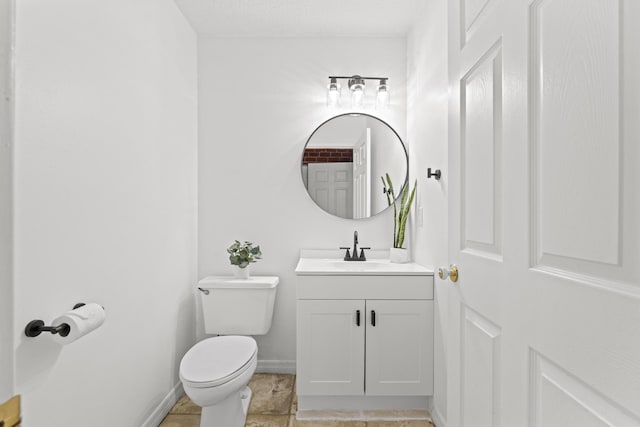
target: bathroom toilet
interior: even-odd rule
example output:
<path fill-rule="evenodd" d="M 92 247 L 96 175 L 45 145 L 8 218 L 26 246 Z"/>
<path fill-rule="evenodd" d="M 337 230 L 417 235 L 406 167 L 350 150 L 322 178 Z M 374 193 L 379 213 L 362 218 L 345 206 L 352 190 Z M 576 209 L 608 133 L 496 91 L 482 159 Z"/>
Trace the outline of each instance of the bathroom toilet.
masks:
<path fill-rule="evenodd" d="M 252 391 L 246 386 L 257 368 L 257 342 L 249 335 L 262 335 L 267 333 L 271 326 L 278 277 L 253 277 L 246 279 L 210 276 L 201 280 L 198 285 L 205 333 L 222 335 L 202 340 L 194 345 L 183 357 L 180 366 L 180 376 L 185 392 L 194 403 L 202 407 L 200 427 L 244 427 Z"/>

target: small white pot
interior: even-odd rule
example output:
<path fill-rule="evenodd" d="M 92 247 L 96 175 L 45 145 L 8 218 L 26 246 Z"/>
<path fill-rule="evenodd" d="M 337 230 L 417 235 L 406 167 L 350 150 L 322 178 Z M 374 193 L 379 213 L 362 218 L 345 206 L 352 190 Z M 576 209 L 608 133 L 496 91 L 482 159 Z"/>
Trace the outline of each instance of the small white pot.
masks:
<path fill-rule="evenodd" d="M 234 277 L 238 279 L 248 279 L 250 276 L 250 265 L 248 265 L 244 268 L 240 268 L 239 266 L 235 265 L 231 266 L 233 267 Z"/>
<path fill-rule="evenodd" d="M 395 263 L 406 263 L 410 261 L 408 249 L 400 248 L 390 248 L 390 262 Z"/>

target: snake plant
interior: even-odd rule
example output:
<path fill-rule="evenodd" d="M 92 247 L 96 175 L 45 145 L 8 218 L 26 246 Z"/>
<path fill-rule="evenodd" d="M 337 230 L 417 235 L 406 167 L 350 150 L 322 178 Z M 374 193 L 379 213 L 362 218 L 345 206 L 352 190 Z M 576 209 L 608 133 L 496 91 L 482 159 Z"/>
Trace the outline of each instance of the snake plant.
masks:
<path fill-rule="evenodd" d="M 393 248 L 402 248 L 404 244 L 406 225 L 412 203 L 414 199 L 417 185 L 417 179 L 414 183 L 413 188 L 409 196 L 409 185 L 405 185 L 401 191 L 400 200 L 400 206 L 398 210 L 396 203 L 397 202 L 392 182 L 388 172 L 385 177 L 381 177 L 383 184 L 383 190 L 387 197 L 388 205 L 393 203 L 394 217 Z"/>

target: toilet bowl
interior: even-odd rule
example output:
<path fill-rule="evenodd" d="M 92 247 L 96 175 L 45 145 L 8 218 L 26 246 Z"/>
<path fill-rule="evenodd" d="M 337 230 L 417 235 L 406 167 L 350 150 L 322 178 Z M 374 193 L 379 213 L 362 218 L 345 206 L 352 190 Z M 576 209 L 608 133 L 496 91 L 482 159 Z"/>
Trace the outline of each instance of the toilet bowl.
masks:
<path fill-rule="evenodd" d="M 196 404 L 202 407 L 200 427 L 242 427 L 245 423 L 247 411 L 251 396 L 251 391 L 247 386 L 256 369 L 257 363 L 257 346 L 254 338 L 243 336 L 223 336 L 206 339 L 198 343 L 187 352 L 180 363 L 180 376 L 185 393 Z"/>
<path fill-rule="evenodd" d="M 180 365 L 180 376 L 185 393 L 196 404 L 202 407 L 200 427 L 244 427 L 252 392 L 247 386 L 257 367 L 257 343 L 250 335 L 262 335 L 267 333 L 271 326 L 278 277 L 253 277 L 246 279 L 210 276 L 199 281 L 198 288 L 201 301 L 204 327 L 205 333 L 224 335 L 202 340 L 193 346 L 184 356 Z"/>

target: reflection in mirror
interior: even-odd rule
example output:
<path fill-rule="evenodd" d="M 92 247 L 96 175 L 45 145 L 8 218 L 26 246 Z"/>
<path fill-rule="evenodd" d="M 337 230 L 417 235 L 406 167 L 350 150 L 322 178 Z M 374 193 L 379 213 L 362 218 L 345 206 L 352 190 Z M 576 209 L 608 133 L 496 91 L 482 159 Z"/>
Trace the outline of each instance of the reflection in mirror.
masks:
<path fill-rule="evenodd" d="M 306 144 L 302 161 L 302 179 L 309 194 L 316 204 L 327 212 L 340 217 L 358 219 L 374 216 L 387 208 L 388 204 L 381 177 L 388 173 L 394 183 L 398 183 L 396 195 L 407 180 L 408 160 L 404 145 L 395 130 L 382 120 L 366 114 L 344 114 L 332 118 L 321 124 L 312 134 Z"/>

